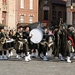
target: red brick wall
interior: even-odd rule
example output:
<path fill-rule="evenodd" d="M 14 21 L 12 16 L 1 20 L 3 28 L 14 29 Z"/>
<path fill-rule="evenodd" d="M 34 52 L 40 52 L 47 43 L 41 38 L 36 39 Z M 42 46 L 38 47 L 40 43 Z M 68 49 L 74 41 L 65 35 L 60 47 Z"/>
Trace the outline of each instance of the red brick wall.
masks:
<path fill-rule="evenodd" d="M 24 15 L 25 20 L 24 21 L 25 23 L 29 23 L 29 15 L 33 15 L 33 22 L 37 22 L 38 20 L 38 0 L 33 0 L 34 2 L 33 1 L 34 6 L 33 4 L 33 10 L 30 10 L 29 7 L 30 3 L 29 0 L 25 0 L 25 4 L 24 9 L 21 9 L 20 6 L 20 0 L 18 0 L 18 7 L 17 11 L 18 9 L 17 13 L 18 23 L 20 20 L 20 16 L 21 14 Z"/>
<path fill-rule="evenodd" d="M 6 4 L 6 0 L 2 0 L 2 4 Z"/>

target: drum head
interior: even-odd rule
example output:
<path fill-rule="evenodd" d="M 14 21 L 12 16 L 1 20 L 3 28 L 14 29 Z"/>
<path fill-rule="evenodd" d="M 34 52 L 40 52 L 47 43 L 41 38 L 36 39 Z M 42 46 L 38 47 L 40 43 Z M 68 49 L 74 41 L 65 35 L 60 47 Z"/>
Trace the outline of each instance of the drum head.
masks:
<path fill-rule="evenodd" d="M 32 36 L 30 39 L 33 43 L 38 43 L 42 40 L 43 36 L 43 34 L 41 30 L 37 28 L 36 28 L 32 30 L 31 29 L 29 36 L 33 35 Z"/>

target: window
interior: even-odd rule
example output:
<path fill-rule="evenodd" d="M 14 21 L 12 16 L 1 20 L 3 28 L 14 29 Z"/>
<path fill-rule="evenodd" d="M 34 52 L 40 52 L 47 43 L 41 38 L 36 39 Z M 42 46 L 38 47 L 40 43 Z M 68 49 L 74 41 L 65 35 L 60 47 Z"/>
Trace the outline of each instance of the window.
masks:
<path fill-rule="evenodd" d="M 55 6 L 53 4 L 52 9 L 52 10 L 56 10 Z"/>
<path fill-rule="evenodd" d="M 20 0 L 20 8 L 24 8 L 24 0 Z"/>
<path fill-rule="evenodd" d="M 71 0 L 74 2 L 75 2 L 75 0 Z"/>
<path fill-rule="evenodd" d="M 30 0 L 30 9 L 33 9 L 33 0 Z"/>
<path fill-rule="evenodd" d="M 60 11 L 58 11 L 58 19 L 59 21 L 61 17 L 62 19 L 62 12 Z"/>
<path fill-rule="evenodd" d="M 2 3 L 5 4 L 6 4 L 6 0 L 2 0 Z"/>
<path fill-rule="evenodd" d="M 48 10 L 45 10 L 44 13 L 44 20 L 48 20 Z"/>
<path fill-rule="evenodd" d="M 56 18 L 56 11 L 52 11 L 52 19 L 55 20 Z"/>
<path fill-rule="evenodd" d="M 20 18 L 20 22 L 23 23 L 24 23 L 24 15 L 21 15 Z"/>
<path fill-rule="evenodd" d="M 32 23 L 33 21 L 33 16 L 30 16 L 29 22 Z"/>
<path fill-rule="evenodd" d="M 6 26 L 6 12 L 4 11 L 2 11 L 2 24 L 5 24 Z"/>

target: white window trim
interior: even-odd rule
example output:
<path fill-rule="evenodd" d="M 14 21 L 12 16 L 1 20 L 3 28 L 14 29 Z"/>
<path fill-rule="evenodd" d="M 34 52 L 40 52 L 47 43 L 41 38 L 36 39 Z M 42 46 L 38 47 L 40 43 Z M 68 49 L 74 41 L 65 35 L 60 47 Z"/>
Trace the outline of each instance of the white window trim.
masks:
<path fill-rule="evenodd" d="M 20 8 L 24 9 L 25 0 L 20 0 Z"/>
<path fill-rule="evenodd" d="M 33 23 L 33 16 L 29 16 L 29 23 Z"/>
<path fill-rule="evenodd" d="M 20 15 L 20 23 L 24 23 L 24 15 Z"/>
<path fill-rule="evenodd" d="M 30 8 L 28 9 L 33 10 L 33 0 L 30 0 Z"/>

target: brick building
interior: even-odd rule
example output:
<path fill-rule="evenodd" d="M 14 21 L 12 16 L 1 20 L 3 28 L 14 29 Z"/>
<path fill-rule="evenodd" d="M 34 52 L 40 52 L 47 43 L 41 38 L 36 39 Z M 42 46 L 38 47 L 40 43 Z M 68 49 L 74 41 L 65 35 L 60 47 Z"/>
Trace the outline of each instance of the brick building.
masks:
<path fill-rule="evenodd" d="M 10 28 L 11 29 L 16 28 L 16 25 L 19 23 L 29 23 L 38 22 L 38 0 L 0 0 L 0 23 L 7 25 L 9 29 Z"/>
<path fill-rule="evenodd" d="M 66 22 L 66 0 L 40 0 L 39 3 L 39 21 L 45 23 L 47 25 L 51 25 L 51 23 L 54 25 L 59 23 L 61 17 L 62 19 L 63 17 L 63 21 Z"/>
<path fill-rule="evenodd" d="M 25 24 L 23 25 L 27 24 L 37 22 L 39 21 L 45 23 L 43 24 L 50 25 L 52 23 L 57 24 L 59 23 L 59 19 L 62 18 L 63 18 L 63 21 L 66 22 L 66 4 L 65 0 L 0 0 L 0 23 L 4 24 L 8 26 L 8 28 L 12 29 L 16 28 L 17 24 Z"/>

